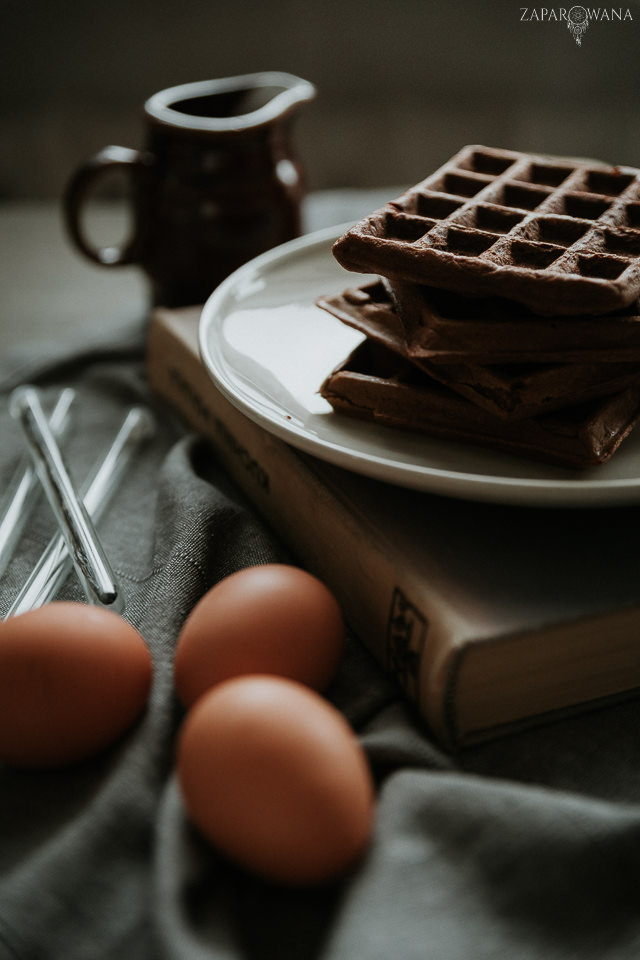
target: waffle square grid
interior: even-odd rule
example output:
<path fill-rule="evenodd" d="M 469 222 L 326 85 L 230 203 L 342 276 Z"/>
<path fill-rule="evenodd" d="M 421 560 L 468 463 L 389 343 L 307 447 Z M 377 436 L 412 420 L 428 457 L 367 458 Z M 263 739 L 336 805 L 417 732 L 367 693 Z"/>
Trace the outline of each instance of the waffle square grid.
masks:
<path fill-rule="evenodd" d="M 608 167 L 474 145 L 466 147 L 433 174 L 358 223 L 337 240 L 333 249 L 337 260 L 349 270 L 443 288 L 476 297 L 499 296 L 515 300 L 538 314 L 602 314 L 625 308 L 640 296 L 640 170 L 628 167 Z"/>

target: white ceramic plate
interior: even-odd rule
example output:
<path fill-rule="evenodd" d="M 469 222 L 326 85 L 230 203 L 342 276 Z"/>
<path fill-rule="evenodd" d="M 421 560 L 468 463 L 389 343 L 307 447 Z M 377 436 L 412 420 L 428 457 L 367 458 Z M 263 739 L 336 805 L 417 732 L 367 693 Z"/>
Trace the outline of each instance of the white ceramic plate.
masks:
<path fill-rule="evenodd" d="M 343 270 L 331 255 L 331 243 L 347 228 L 337 227 L 302 237 L 263 254 L 237 270 L 218 287 L 204 306 L 200 324 L 200 346 L 203 360 L 217 387 L 237 408 L 263 428 L 301 450 L 348 469 L 394 484 L 466 499 L 548 506 L 609 506 L 640 501 L 640 428 L 626 440 L 609 464 L 580 471 L 566 470 L 476 447 L 366 423 L 335 413 L 317 391 L 324 378 L 363 339 L 361 335 L 314 305 L 317 295 L 342 291 L 367 279 Z"/>

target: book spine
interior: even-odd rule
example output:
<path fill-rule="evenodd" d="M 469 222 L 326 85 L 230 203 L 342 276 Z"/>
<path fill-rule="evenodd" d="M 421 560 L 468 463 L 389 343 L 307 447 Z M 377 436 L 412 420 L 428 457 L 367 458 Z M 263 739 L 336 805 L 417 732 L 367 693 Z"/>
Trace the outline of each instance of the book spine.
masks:
<path fill-rule="evenodd" d="M 150 324 L 147 353 L 147 371 L 151 389 L 180 415 L 186 424 L 210 441 L 221 463 L 273 531 L 305 566 L 333 590 L 352 629 L 383 667 L 390 672 L 442 742 L 454 743 L 456 728 L 446 694 L 453 657 L 450 646 L 452 627 L 431 596 L 425 602 L 423 581 L 395 554 L 391 544 L 381 542 L 372 524 L 359 513 L 353 501 L 340 496 L 340 471 L 298 452 L 248 419 L 217 390 L 200 359 L 197 342 L 197 317 L 176 317 L 177 311 L 155 310 Z"/>

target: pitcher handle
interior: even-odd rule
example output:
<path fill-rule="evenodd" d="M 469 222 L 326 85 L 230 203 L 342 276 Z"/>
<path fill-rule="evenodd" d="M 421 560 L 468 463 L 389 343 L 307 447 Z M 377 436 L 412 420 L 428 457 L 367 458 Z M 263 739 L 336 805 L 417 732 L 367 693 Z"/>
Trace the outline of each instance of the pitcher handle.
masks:
<path fill-rule="evenodd" d="M 117 168 L 125 170 L 132 177 L 143 175 L 149 167 L 149 157 L 139 151 L 124 147 L 111 145 L 103 148 L 84 162 L 72 176 L 64 192 L 62 205 L 64 221 L 71 240 L 86 257 L 101 265 L 110 267 L 138 263 L 140 259 L 140 244 L 136 226 L 134 234 L 120 245 L 112 245 L 101 247 L 94 246 L 85 235 L 81 218 L 82 210 L 92 188 L 101 177 Z"/>

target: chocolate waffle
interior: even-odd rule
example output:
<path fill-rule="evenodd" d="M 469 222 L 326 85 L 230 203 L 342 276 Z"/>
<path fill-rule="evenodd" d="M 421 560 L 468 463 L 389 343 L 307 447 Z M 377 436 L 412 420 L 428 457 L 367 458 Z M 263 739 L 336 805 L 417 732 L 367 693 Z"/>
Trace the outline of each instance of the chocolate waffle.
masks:
<path fill-rule="evenodd" d="M 567 467 L 582 468 L 606 463 L 629 432 L 640 415 L 640 384 L 606 398 L 567 408 L 554 414 L 516 422 L 501 420 L 435 381 L 413 364 L 372 340 L 365 340 L 323 383 L 320 392 L 337 412 L 388 426 L 422 432 L 432 436 L 477 444 Z"/>
<path fill-rule="evenodd" d="M 411 356 L 407 343 L 404 326 L 383 282 L 376 281 L 336 296 L 326 296 L 318 299 L 318 305 L 373 340 L 411 361 L 435 379 L 497 416 L 508 419 L 520 419 L 538 415 L 565 406 L 619 391 L 640 381 L 640 363 L 581 363 L 559 364 L 525 363 L 507 365 L 466 362 L 437 364 Z"/>
<path fill-rule="evenodd" d="M 471 298 L 433 288 L 397 281 L 387 281 L 385 294 L 374 291 L 373 295 L 394 306 L 401 316 L 409 352 L 413 357 L 428 359 L 435 363 L 456 361 L 471 357 L 480 363 L 557 362 L 631 362 L 640 363 L 640 301 L 623 310 L 602 316 L 539 317 L 523 306 L 500 298 Z M 363 296 L 357 295 L 352 298 L 360 303 Z"/>
<path fill-rule="evenodd" d="M 538 314 L 572 315 L 609 313 L 627 307 L 640 297 L 640 170 L 628 167 L 613 167 L 478 146 L 466 146 L 436 172 L 348 230 L 334 245 L 335 258 L 347 269 L 432 286 L 472 296 L 498 296 L 517 301 Z"/>

